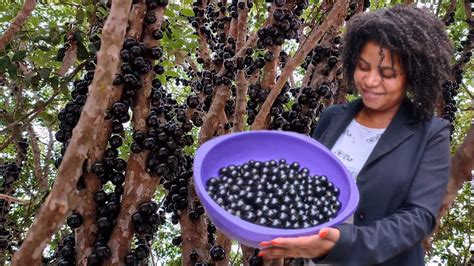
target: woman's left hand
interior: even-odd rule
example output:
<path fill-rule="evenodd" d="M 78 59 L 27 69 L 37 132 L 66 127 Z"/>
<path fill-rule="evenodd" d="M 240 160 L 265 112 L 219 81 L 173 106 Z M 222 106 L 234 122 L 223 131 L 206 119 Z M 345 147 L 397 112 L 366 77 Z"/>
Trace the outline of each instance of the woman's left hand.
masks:
<path fill-rule="evenodd" d="M 258 255 L 264 257 L 265 259 L 284 258 L 313 258 L 327 255 L 331 249 L 332 249 L 339 238 L 340 233 L 338 229 L 332 228 L 324 228 L 318 234 L 293 238 L 276 238 L 269 242 L 261 242 L 260 245 L 263 248 Z"/>

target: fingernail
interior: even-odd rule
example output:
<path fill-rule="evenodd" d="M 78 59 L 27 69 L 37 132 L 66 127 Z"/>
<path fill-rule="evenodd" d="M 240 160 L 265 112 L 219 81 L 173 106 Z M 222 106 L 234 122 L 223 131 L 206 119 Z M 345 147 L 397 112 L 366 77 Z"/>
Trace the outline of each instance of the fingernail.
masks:
<path fill-rule="evenodd" d="M 259 245 L 263 247 L 268 247 L 270 244 L 270 242 L 261 242 Z"/>
<path fill-rule="evenodd" d="M 260 253 L 256 256 L 261 257 L 265 256 L 264 255 L 264 253 L 262 252 L 258 252 Z"/>
<path fill-rule="evenodd" d="M 271 244 L 275 246 L 281 244 L 279 242 L 275 241 L 271 241 Z"/>
<path fill-rule="evenodd" d="M 319 237 L 322 238 L 326 238 L 329 233 L 329 229 L 327 228 L 322 229 L 319 233 Z"/>

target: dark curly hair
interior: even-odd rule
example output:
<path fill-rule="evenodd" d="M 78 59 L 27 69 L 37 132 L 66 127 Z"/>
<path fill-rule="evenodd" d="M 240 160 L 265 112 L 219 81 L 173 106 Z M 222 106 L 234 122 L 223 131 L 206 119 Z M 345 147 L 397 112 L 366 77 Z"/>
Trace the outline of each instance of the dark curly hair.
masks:
<path fill-rule="evenodd" d="M 407 97 L 413 103 L 415 115 L 419 119 L 427 119 L 433 116 L 437 99 L 442 94 L 442 83 L 450 78 L 452 69 L 451 62 L 454 50 L 445 30 L 445 25 L 433 14 L 429 11 L 411 6 L 399 6 L 359 14 L 355 16 L 348 22 L 347 31 L 343 39 L 343 49 L 342 56 L 345 82 L 348 88 L 355 88 L 353 75 L 362 46 L 368 41 L 374 41 L 392 53 L 397 53 L 406 72 L 407 78 Z"/>

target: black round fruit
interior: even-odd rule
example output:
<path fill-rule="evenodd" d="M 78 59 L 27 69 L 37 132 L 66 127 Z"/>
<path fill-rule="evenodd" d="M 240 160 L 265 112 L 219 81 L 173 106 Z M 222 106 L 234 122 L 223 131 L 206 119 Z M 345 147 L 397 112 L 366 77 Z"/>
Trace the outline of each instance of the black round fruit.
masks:
<path fill-rule="evenodd" d="M 69 226 L 73 229 L 77 228 L 81 226 L 83 222 L 83 220 L 82 216 L 78 213 L 73 213 L 67 218 L 67 222 L 68 226 Z"/>

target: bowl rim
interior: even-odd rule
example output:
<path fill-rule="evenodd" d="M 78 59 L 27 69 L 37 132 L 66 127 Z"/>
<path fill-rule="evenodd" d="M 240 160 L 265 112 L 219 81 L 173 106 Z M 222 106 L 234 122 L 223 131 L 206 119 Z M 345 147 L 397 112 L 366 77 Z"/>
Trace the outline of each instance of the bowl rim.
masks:
<path fill-rule="evenodd" d="M 356 209 L 359 201 L 359 194 L 357 186 L 354 179 L 346 168 L 342 163 L 331 151 L 318 141 L 309 136 L 294 132 L 278 130 L 253 130 L 233 133 L 216 137 L 203 143 L 196 151 L 193 168 L 193 176 L 195 189 L 199 198 L 204 197 L 207 204 L 215 210 L 223 210 L 218 212 L 223 218 L 228 220 L 240 230 L 244 230 L 256 234 L 261 234 L 263 229 L 265 234 L 278 235 L 281 237 L 287 237 L 307 235 L 318 232 L 322 228 L 338 224 L 345 221 Z M 212 149 L 226 143 L 227 141 L 251 134 L 267 134 L 284 135 L 295 138 L 315 146 L 335 161 L 338 167 L 342 169 L 349 184 L 350 189 L 349 198 L 345 207 L 335 218 L 325 223 L 306 228 L 294 229 L 273 228 L 255 224 L 247 221 L 229 213 L 214 201 L 206 192 L 205 185 L 201 178 L 197 178 L 200 174 L 201 168 L 201 164 Z"/>

